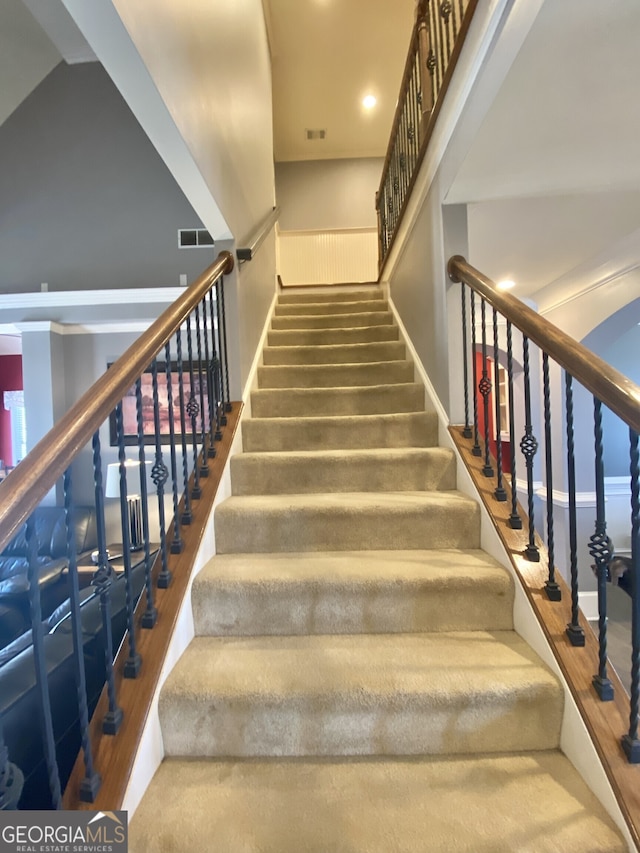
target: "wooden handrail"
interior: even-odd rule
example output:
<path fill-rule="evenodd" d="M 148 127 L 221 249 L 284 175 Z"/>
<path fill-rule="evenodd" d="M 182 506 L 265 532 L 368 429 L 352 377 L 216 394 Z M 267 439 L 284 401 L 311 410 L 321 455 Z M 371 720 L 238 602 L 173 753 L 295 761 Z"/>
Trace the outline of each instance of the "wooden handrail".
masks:
<path fill-rule="evenodd" d="M 474 289 L 544 351 L 636 432 L 640 432 L 640 387 L 566 333 L 538 314 L 515 297 L 497 289 L 495 283 L 467 262 L 465 258 L 459 255 L 451 257 L 448 263 L 448 273 L 452 281 L 465 283 Z"/>
<path fill-rule="evenodd" d="M 274 226 L 278 219 L 280 214 L 280 207 L 275 206 L 260 224 L 254 233 L 244 241 L 245 245 L 236 250 L 236 256 L 239 262 L 249 261 L 251 260 Z"/>
<path fill-rule="evenodd" d="M 113 409 L 206 294 L 214 281 L 233 270 L 234 260 L 232 253 L 220 252 L 216 260 L 150 327 L 65 414 L 0 485 L 0 551 L 9 542 L 18 527 L 22 524 L 64 473 L 77 453 L 88 443 Z"/>

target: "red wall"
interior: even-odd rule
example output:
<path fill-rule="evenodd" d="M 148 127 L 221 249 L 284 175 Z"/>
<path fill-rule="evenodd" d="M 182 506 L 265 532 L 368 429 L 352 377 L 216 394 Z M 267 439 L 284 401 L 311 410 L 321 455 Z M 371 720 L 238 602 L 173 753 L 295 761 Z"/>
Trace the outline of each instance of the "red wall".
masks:
<path fill-rule="evenodd" d="M 2 355 L 0 359 L 0 395 L 5 391 L 23 390 L 22 367 L 22 355 Z M 12 456 L 10 412 L 5 410 L 0 396 L 0 458 L 7 465 L 13 465 L 14 461 Z"/>

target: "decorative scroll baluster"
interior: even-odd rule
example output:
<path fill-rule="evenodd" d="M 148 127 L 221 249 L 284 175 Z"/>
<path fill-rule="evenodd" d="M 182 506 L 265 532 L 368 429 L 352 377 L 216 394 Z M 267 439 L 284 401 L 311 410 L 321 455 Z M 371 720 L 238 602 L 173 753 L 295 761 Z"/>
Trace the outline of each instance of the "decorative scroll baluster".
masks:
<path fill-rule="evenodd" d="M 163 460 L 161 445 L 161 437 L 160 432 L 161 428 L 159 408 L 158 389 L 158 378 L 157 361 L 155 358 L 152 363 L 152 387 L 154 414 L 155 448 L 155 459 L 151 474 L 151 479 L 156 487 L 158 499 L 161 567 L 157 580 L 158 588 L 166 588 L 171 584 L 172 574 L 168 567 L 168 561 L 166 537 L 166 526 L 164 500 L 164 486 L 168 478 L 168 470 Z"/>
<path fill-rule="evenodd" d="M 461 287 L 462 328 L 463 360 L 463 375 L 464 397 L 465 425 L 462 434 L 466 438 L 471 438 L 472 434 L 469 419 L 469 405 L 468 382 L 468 358 L 467 335 L 466 298 L 466 287 L 463 281 Z"/>
<path fill-rule="evenodd" d="M 524 553 L 530 561 L 538 562 L 541 558 L 535 542 L 534 506 L 533 471 L 533 461 L 538 448 L 538 443 L 533 433 L 531 415 L 530 374 L 529 361 L 529 341 L 527 336 L 523 334 L 523 358 L 524 380 L 525 414 L 525 434 L 520 443 L 520 448 L 525 458 L 527 475 L 528 509 L 529 541 Z"/>
<path fill-rule="evenodd" d="M 640 555 L 640 489 L 639 485 L 640 467 L 640 459 L 638 434 L 630 428 L 629 432 L 630 440 L 631 509 L 631 567 L 627 571 L 631 571 L 632 621 L 631 631 L 632 639 L 630 706 L 629 732 L 622 737 L 622 746 L 630 763 L 640 763 L 640 740 L 638 736 L 638 719 L 640 707 L 640 587 L 638 574 Z"/>
<path fill-rule="evenodd" d="M 204 400 L 204 388 L 202 364 L 202 341 L 199 305 L 196 305 L 195 311 L 196 344 L 198 361 L 197 366 L 197 373 L 199 397 L 200 428 L 202 451 L 200 465 L 200 477 L 208 477 L 209 473 L 207 446 L 206 412 Z"/>
<path fill-rule="evenodd" d="M 131 544 L 129 528 L 130 520 L 130 510 L 127 500 L 128 495 L 126 475 L 126 460 L 123 423 L 122 400 L 116 406 L 115 412 L 116 434 L 118 447 L 121 523 L 123 547 L 123 556 L 129 654 L 124 666 L 124 677 L 129 678 L 136 678 L 142 665 L 142 660 L 136 649 L 136 640 L 134 616 L 134 606 L 131 578 Z M 140 481 L 144 476 L 144 470 L 139 469 Z"/>
<path fill-rule="evenodd" d="M 478 386 L 483 398 L 484 430 L 485 460 L 482 472 L 485 477 L 493 477 L 494 472 L 490 459 L 490 427 L 489 420 L 490 416 L 489 405 L 489 397 L 492 387 L 487 368 L 486 314 L 486 301 L 481 297 L 481 329 L 482 351 L 482 377 Z"/>
<path fill-rule="evenodd" d="M 224 367 L 225 402 L 224 407 L 226 412 L 232 412 L 232 405 L 230 397 L 229 368 L 227 342 L 226 315 L 224 289 L 224 278 L 220 277 L 217 283 L 217 297 L 219 300 L 221 308 L 221 324 L 219 333 L 223 342 L 219 351 L 219 355 Z"/>
<path fill-rule="evenodd" d="M 179 327 L 176 333 L 176 355 L 178 371 L 178 381 L 181 435 L 182 462 L 183 470 L 183 499 L 184 507 L 180 519 L 182 524 L 189 525 L 192 520 L 191 500 L 189 488 L 188 455 L 187 449 L 186 426 L 186 410 L 184 390 L 184 376 L 182 352 L 182 337 L 181 330 Z"/>
<path fill-rule="evenodd" d="M 435 46 L 437 55 L 437 72 L 438 80 L 436 92 L 436 97 L 440 90 L 446 66 L 445 45 L 445 39 L 443 29 L 443 20 L 437 0 L 433 0 L 432 7 L 435 20 L 434 37 L 436 44 Z"/>
<path fill-rule="evenodd" d="M 577 545 L 576 483 L 575 468 L 574 420 L 572 376 L 565 372 L 565 400 L 566 418 L 567 456 L 569 519 L 570 568 L 571 582 L 571 623 L 567 625 L 566 632 L 572 646 L 585 646 L 585 634 L 579 623 L 578 570 Z"/>
<path fill-rule="evenodd" d="M 193 365 L 193 358 L 191 328 L 191 319 L 189 315 L 187 318 L 187 341 L 189 368 L 190 386 L 189 399 L 186 410 L 191 422 L 192 447 L 193 451 L 193 472 L 194 478 L 191 493 L 192 498 L 199 499 L 202 493 L 200 483 L 200 471 L 198 463 L 197 417 L 199 412 L 199 406 L 196 398 L 195 389 L 195 381 Z"/>
<path fill-rule="evenodd" d="M 181 535 L 181 528 L 179 512 L 179 503 L 178 480 L 174 412 L 173 389 L 170 345 L 168 342 L 165 346 L 165 370 L 167 389 L 168 411 L 170 443 L 170 456 L 172 487 L 173 509 L 173 535 L 170 547 L 171 554 L 177 554 L 182 552 L 184 545 Z"/>
<path fill-rule="evenodd" d="M 93 580 L 100 602 L 108 700 L 108 710 L 103 720 L 102 726 L 103 734 L 116 735 L 123 720 L 123 711 L 117 704 L 113 664 L 114 659 L 111 620 L 112 612 L 111 607 L 110 588 L 112 583 L 111 570 L 107 556 L 101 454 L 99 432 L 95 432 L 92 439 L 95 498 L 98 549 L 98 567 Z"/>
<path fill-rule="evenodd" d="M 450 0 L 443 0 L 445 1 L 440 3 L 440 15 L 442 22 L 442 29 L 444 33 L 442 36 L 443 49 L 446 59 L 443 63 L 443 68 L 446 68 L 446 63 L 451 54 L 451 38 L 449 25 L 452 9 L 452 5 Z"/>
<path fill-rule="evenodd" d="M 547 596 L 550 600 L 557 601 L 561 600 L 561 590 L 555 579 L 555 550 L 554 527 L 553 493 L 552 454 L 551 418 L 549 371 L 549 359 L 547 353 L 543 351 L 543 386 L 544 408 L 545 450 L 546 494 L 547 524 L 548 580 L 544 583 Z"/>
<path fill-rule="evenodd" d="M 493 315 L 494 368 L 495 410 L 496 452 L 497 478 L 497 484 L 493 494 L 498 501 L 504 502 L 508 499 L 503 484 L 502 446 L 501 437 L 502 428 L 501 415 L 501 403 L 499 373 L 499 353 L 498 330 L 497 313 L 494 307 Z"/>
<path fill-rule="evenodd" d="M 33 644 L 33 654 L 41 729 L 50 792 L 54 809 L 61 809 L 61 791 L 59 770 L 57 760 L 50 699 L 44 650 L 44 634 L 40 594 L 37 538 L 35 534 L 35 517 L 31 515 L 26 524 L 26 542 L 28 565 L 29 599 Z"/>
<path fill-rule="evenodd" d="M 477 392 L 478 388 L 477 373 L 476 344 L 475 300 L 475 295 L 473 289 L 471 289 L 471 315 L 472 351 L 472 368 L 473 390 L 474 444 L 471 451 L 474 456 L 482 456 L 482 451 L 479 443 L 478 420 L 478 415 Z"/>
<path fill-rule="evenodd" d="M 21 770 L 14 763 L 9 761 L 9 756 L 8 749 L 5 743 L 2 722 L 0 718 L 0 811 L 17 810 L 24 785 L 24 776 Z"/>
<path fill-rule="evenodd" d="M 214 317 L 214 304 L 213 287 L 209 291 L 209 308 L 211 327 L 211 379 L 212 395 L 214 403 L 215 427 L 212 420 L 211 428 L 213 438 L 218 441 L 222 440 L 221 421 L 221 409 L 222 403 L 220 385 L 220 362 L 217 356 L 215 341 L 216 335 L 215 333 L 216 325 Z"/>
<path fill-rule="evenodd" d="M 513 386 L 513 362 L 512 339 L 512 326 L 511 321 L 507 320 L 506 334 L 507 340 L 507 363 L 508 385 L 509 427 L 510 453 L 511 477 L 511 511 L 509 519 L 509 524 L 512 529 L 522 529 L 522 521 L 518 512 L 517 497 L 516 458 L 515 435 L 515 420 Z"/>
<path fill-rule="evenodd" d="M 154 603 L 154 592 L 152 580 L 152 565 L 150 549 L 149 520 L 149 506 L 146 473 L 146 462 L 142 399 L 141 379 L 139 378 L 135 384 L 137 429 L 138 457 L 140 468 L 140 492 L 142 511 L 142 523 L 145 573 L 145 592 L 146 604 L 144 613 L 141 620 L 142 627 L 146 629 L 153 628 L 157 620 L 157 610 Z"/>
<path fill-rule="evenodd" d="M 215 458 L 217 452 L 214 443 L 214 431 L 213 427 L 214 415 L 214 410 L 213 387 L 211 369 L 211 362 L 209 348 L 209 337 L 207 333 L 207 301 L 206 294 L 202 301 L 203 333 L 204 342 L 205 360 L 204 374 L 206 378 L 207 396 L 207 408 L 209 420 L 209 426 L 207 432 L 207 454 L 209 458 Z"/>
<path fill-rule="evenodd" d="M 603 455 L 602 402 L 594 396 L 594 430 L 595 464 L 596 512 L 595 530 L 589 541 L 589 553 L 594 560 L 598 585 L 599 667 L 598 674 L 594 676 L 592 682 L 597 693 L 602 701 L 609 701 L 613 699 L 613 687 L 607 675 L 607 586 L 608 568 L 613 552 L 612 544 L 606 532 Z"/>

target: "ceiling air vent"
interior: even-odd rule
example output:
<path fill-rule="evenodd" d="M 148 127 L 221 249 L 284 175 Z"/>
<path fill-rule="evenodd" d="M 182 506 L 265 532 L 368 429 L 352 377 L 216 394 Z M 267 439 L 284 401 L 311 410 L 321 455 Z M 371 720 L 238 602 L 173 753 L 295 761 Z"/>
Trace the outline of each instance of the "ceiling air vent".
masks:
<path fill-rule="evenodd" d="M 305 129 L 305 136 L 307 140 L 324 140 L 326 137 L 326 129 Z"/>

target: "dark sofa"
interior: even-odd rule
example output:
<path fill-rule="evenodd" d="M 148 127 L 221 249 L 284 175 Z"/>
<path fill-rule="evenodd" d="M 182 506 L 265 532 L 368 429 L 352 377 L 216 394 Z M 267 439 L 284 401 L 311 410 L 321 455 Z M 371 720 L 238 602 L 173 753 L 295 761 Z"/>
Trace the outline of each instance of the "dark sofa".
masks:
<path fill-rule="evenodd" d="M 68 596 L 65 570 L 68 566 L 67 554 L 65 512 L 63 507 L 38 507 L 35 511 L 35 534 L 37 542 L 38 579 L 40 589 L 42 617 L 47 618 Z M 31 623 L 28 592 L 29 588 L 26 528 L 24 523 L 0 555 L 0 650 L 30 627 Z M 97 536 L 94 510 L 90 507 L 76 507 L 73 511 L 73 528 L 77 553 L 81 557 L 97 547 Z"/>

